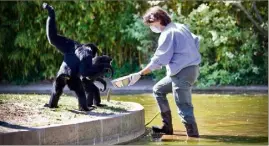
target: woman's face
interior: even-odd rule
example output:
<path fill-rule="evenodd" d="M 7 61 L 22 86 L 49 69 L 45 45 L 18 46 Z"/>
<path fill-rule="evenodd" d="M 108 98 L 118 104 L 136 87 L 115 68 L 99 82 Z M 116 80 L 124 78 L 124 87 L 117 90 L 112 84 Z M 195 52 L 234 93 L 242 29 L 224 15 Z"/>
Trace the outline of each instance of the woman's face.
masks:
<path fill-rule="evenodd" d="M 164 28 L 165 27 L 160 24 L 160 21 L 155 21 L 157 22 L 150 23 L 149 26 L 152 31 L 156 33 L 161 33 L 163 30 Z"/>

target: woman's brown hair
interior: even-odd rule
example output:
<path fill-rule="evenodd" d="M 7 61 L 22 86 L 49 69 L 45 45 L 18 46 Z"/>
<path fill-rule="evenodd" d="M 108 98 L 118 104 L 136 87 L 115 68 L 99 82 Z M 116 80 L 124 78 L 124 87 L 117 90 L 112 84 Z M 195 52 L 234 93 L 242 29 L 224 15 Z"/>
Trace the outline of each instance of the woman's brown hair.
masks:
<path fill-rule="evenodd" d="M 171 21 L 171 19 L 167 12 L 158 6 L 155 6 L 147 10 L 143 17 L 143 21 L 145 24 L 149 24 L 160 20 L 160 24 L 164 26 L 168 25 Z"/>

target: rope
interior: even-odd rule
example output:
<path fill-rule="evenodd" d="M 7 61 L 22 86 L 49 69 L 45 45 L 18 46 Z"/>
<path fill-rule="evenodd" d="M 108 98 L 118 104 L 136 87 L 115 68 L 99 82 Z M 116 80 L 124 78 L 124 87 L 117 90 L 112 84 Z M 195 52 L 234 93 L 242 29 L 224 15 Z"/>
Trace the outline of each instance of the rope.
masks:
<path fill-rule="evenodd" d="M 161 112 L 157 112 L 153 118 L 147 123 L 144 125 L 146 126 L 150 124 L 160 113 Z M 107 94 L 107 100 L 109 103 L 110 100 L 111 88 L 109 88 Z"/>
<path fill-rule="evenodd" d="M 144 125 L 147 126 L 148 125 L 161 113 L 159 112 L 157 113 L 156 114 L 149 122 Z"/>

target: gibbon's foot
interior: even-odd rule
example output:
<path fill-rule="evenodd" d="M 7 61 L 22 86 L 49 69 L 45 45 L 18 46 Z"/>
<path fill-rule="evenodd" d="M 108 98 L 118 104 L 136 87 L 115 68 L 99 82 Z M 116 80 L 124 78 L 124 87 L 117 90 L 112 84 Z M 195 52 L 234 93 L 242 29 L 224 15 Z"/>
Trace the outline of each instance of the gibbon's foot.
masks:
<path fill-rule="evenodd" d="M 97 108 L 94 106 L 88 106 L 88 108 L 93 110 Z"/>
<path fill-rule="evenodd" d="M 58 106 L 48 106 L 50 105 L 46 103 L 44 106 L 45 107 L 54 108 L 58 108 Z"/>
<path fill-rule="evenodd" d="M 79 110 L 82 111 L 90 111 L 94 109 L 86 107 L 81 108 L 83 107 L 79 107 Z"/>
<path fill-rule="evenodd" d="M 96 104 L 97 107 L 106 107 L 108 105 L 102 104 Z"/>

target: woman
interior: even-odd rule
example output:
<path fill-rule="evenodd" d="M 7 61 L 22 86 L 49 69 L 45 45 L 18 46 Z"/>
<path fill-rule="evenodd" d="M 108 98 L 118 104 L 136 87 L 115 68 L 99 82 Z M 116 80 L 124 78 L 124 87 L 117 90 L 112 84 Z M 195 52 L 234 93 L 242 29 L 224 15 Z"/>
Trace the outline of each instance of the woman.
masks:
<path fill-rule="evenodd" d="M 172 92 L 175 99 L 176 104 L 178 108 L 178 112 L 186 129 L 187 135 L 190 137 L 199 137 L 199 133 L 193 111 L 191 89 L 199 74 L 199 66 L 198 66 L 201 61 L 201 57 L 199 51 L 199 42 L 198 37 L 191 33 L 189 29 L 185 25 L 171 22 L 171 18 L 169 16 L 166 11 L 157 6 L 151 8 L 147 11 L 143 17 L 144 24 L 149 26 L 152 31 L 156 33 L 161 33 L 158 42 L 158 46 L 149 64 L 145 68 L 138 72 L 130 75 L 131 81 L 129 85 L 133 85 L 135 83 L 139 80 L 141 76 L 149 73 L 154 70 L 159 69 L 163 66 L 166 66 L 166 71 L 167 76 L 162 79 L 154 85 L 153 90 L 153 95 L 156 99 L 160 110 L 163 122 L 163 126 L 159 127 L 153 126 L 152 129 L 155 133 L 162 133 L 171 135 L 173 134 L 173 130 L 171 112 L 166 96 L 170 92 Z"/>

